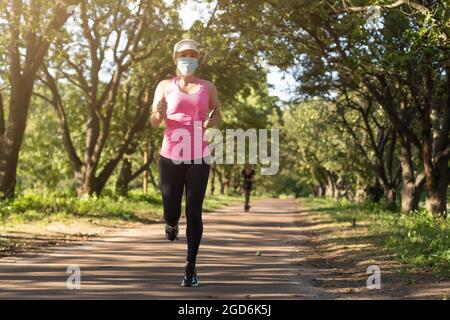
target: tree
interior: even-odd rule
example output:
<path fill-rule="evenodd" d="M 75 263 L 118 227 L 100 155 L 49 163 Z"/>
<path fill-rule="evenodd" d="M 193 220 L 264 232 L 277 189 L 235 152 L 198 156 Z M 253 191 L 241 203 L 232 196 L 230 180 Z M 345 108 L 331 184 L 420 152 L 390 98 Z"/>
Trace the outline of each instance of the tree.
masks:
<path fill-rule="evenodd" d="M 70 0 L 58 1 L 55 7 L 48 6 L 47 1 L 33 0 L 26 2 L 20 0 L 0 1 L 1 20 L 0 27 L 4 38 L 1 55 L 7 57 L 8 61 L 7 72 L 9 78 L 0 80 L 0 84 L 4 85 L 0 93 L 0 198 L 10 198 L 14 197 L 19 152 L 22 144 L 33 89 L 38 71 L 48 51 L 50 44 L 54 41 L 55 37 L 71 14 L 70 6 L 78 5 L 81 0 Z M 8 101 L 8 114 L 5 114 L 4 105 L 4 91 L 9 88 Z"/>
<path fill-rule="evenodd" d="M 161 63 L 161 54 L 166 47 L 162 46 L 163 38 L 164 22 L 158 18 L 157 9 L 146 1 L 140 1 L 131 7 L 127 1 L 97 3 L 96 1 L 87 1 L 80 6 L 80 23 L 64 34 L 56 44 L 40 79 L 49 88 L 50 96 L 38 95 L 53 106 L 58 116 L 63 143 L 69 157 L 74 175 L 77 192 L 80 197 L 94 193 L 100 194 L 106 183 L 126 152 L 130 151 L 130 145 L 135 135 L 145 127 L 152 101 L 152 91 L 161 77 L 167 74 L 171 58 L 166 56 L 165 63 Z M 86 111 L 84 135 L 85 139 L 84 148 L 77 148 L 73 142 L 66 109 L 70 101 L 65 100 L 61 86 L 64 82 L 69 83 L 77 88 L 83 98 L 81 102 Z M 122 91 L 131 90 L 129 86 L 123 87 L 124 80 L 134 83 L 133 92 L 135 98 L 131 106 L 128 102 L 124 105 L 129 113 L 132 106 L 134 110 L 127 118 L 126 130 L 121 131 L 120 136 L 115 136 L 111 130 L 122 117 L 118 113 L 123 109 L 117 106 L 118 95 Z M 150 69 L 146 69 L 147 76 L 132 79 L 138 65 L 150 59 L 154 54 L 157 58 Z M 160 3 L 162 10 L 167 9 Z M 81 158 L 78 149 L 83 154 Z"/>
<path fill-rule="evenodd" d="M 448 41 L 449 28 L 448 21 L 449 15 L 448 4 L 444 2 L 427 2 L 423 5 L 413 1 L 380 1 L 383 10 L 383 29 L 371 30 L 365 27 L 367 16 L 358 13 L 368 12 L 370 1 L 359 2 L 360 6 L 354 7 L 350 1 L 328 1 L 312 5 L 306 1 L 273 1 L 268 3 L 241 2 L 236 10 L 246 17 L 240 24 L 245 31 L 251 24 L 263 33 L 263 40 L 276 46 L 263 46 L 262 50 L 269 56 L 270 63 L 283 67 L 294 67 L 300 84 L 298 92 L 311 96 L 328 97 L 341 94 L 341 84 L 352 90 L 354 82 L 362 84 L 373 100 L 379 104 L 395 130 L 402 150 L 400 158 L 403 174 L 403 196 L 415 199 L 423 179 L 421 168 L 425 176 L 426 200 L 427 209 L 434 214 L 446 214 L 446 192 L 448 184 L 449 136 L 450 110 L 447 85 L 449 73 L 448 66 L 449 62 Z M 405 209 L 409 211 L 415 207 L 415 201 L 404 201 Z M 425 75 L 420 82 L 412 81 L 411 76 L 421 74 Z M 434 95 L 441 99 L 433 99 Z M 419 157 L 414 157 L 416 151 Z"/>

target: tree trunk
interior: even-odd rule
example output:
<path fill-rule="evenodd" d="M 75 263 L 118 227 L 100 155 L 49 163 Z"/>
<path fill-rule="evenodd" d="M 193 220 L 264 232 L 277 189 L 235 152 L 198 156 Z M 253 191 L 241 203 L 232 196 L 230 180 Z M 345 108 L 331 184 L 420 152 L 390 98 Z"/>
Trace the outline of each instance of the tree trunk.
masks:
<path fill-rule="evenodd" d="M 448 177 L 448 170 L 447 165 L 444 166 L 441 162 L 438 167 L 437 164 L 435 169 L 436 173 L 433 177 L 428 177 L 428 179 L 433 179 L 432 185 L 428 187 L 426 195 L 426 199 L 425 206 L 426 204 L 426 209 L 434 215 L 446 217 L 447 215 L 447 199 Z"/>
<path fill-rule="evenodd" d="M 363 203 L 367 201 L 368 197 L 368 191 L 367 193 L 368 187 L 366 186 L 360 186 L 356 189 L 355 194 L 355 198 L 354 200 L 358 203 Z"/>
<path fill-rule="evenodd" d="M 405 214 L 409 214 L 414 211 L 418 210 L 419 206 L 420 194 L 422 193 L 425 180 L 423 176 L 417 181 L 408 181 L 403 183 L 401 194 L 401 211 Z"/>
<path fill-rule="evenodd" d="M 312 185 L 312 189 L 313 191 L 314 197 L 318 197 L 318 193 L 319 189 L 318 191 L 319 187 L 318 186 Z"/>
<path fill-rule="evenodd" d="M 326 192 L 325 190 L 326 197 L 331 197 L 329 198 L 337 199 L 338 190 L 337 189 L 336 180 L 332 175 L 328 175 L 327 177 L 327 181 Z"/>
<path fill-rule="evenodd" d="M 233 177 L 233 185 L 234 193 L 237 194 L 238 194 L 243 191 L 242 188 L 241 180 L 241 176 L 240 172 L 236 172 L 234 176 Z"/>
<path fill-rule="evenodd" d="M 128 189 L 129 183 L 131 180 L 132 172 L 131 167 L 131 163 L 128 159 L 124 158 L 122 162 L 122 166 L 116 184 L 115 189 L 116 193 L 117 193 L 123 196 L 127 196 L 128 194 Z"/>
<path fill-rule="evenodd" d="M 215 181 L 216 171 L 214 170 L 212 170 L 210 187 L 210 195 L 213 195 L 215 190 Z"/>
<path fill-rule="evenodd" d="M 157 189 L 159 185 L 159 181 L 158 183 L 154 176 L 151 169 L 149 168 L 148 172 L 150 180 L 151 183 L 154 188 Z"/>
<path fill-rule="evenodd" d="M 26 121 L 33 87 L 34 79 L 30 79 L 24 83 L 14 84 L 11 90 L 10 111 L 4 137 L 0 146 L 2 149 L 2 157 L 0 160 L 0 192 L 3 198 L 13 198 L 15 190 L 17 169 L 20 148 L 22 144 L 26 125 Z"/>
<path fill-rule="evenodd" d="M 324 183 L 320 182 L 319 186 L 318 187 L 318 196 L 320 197 L 324 197 L 325 195 L 326 188 Z"/>
<path fill-rule="evenodd" d="M 383 195 L 383 189 L 382 189 L 378 179 L 376 179 L 375 182 L 376 183 L 372 186 L 368 186 L 366 191 L 369 199 L 370 199 L 371 202 L 375 203 L 379 203 Z"/>
<path fill-rule="evenodd" d="M 143 192 L 146 193 L 148 192 L 148 181 L 149 175 L 148 173 L 150 169 L 148 168 L 147 167 L 144 171 L 143 180 Z M 147 139 L 146 138 L 143 155 L 143 161 L 145 164 L 148 160 L 149 156 L 149 143 Z"/>
<path fill-rule="evenodd" d="M 448 123 L 443 123 L 441 132 L 436 128 L 437 124 L 432 115 L 436 110 L 433 101 L 433 93 L 435 86 L 435 80 L 433 79 L 432 62 L 428 53 L 425 58 L 427 63 L 425 67 L 425 73 L 423 79 L 424 102 L 423 103 L 421 119 L 422 144 L 423 146 L 422 153 L 426 183 L 426 207 L 429 212 L 436 216 L 447 216 L 446 202 L 447 198 L 448 174 L 448 156 L 443 156 L 437 161 L 436 153 L 442 150 L 436 150 L 437 144 L 435 140 L 435 136 L 443 135 L 444 142 L 448 141 Z M 439 149 L 445 149 L 448 143 L 441 143 Z M 447 89 L 450 89 L 450 79 L 447 74 Z M 448 121 L 449 109 L 444 114 L 444 119 Z M 450 100 L 448 100 L 446 108 L 450 108 Z M 435 127 L 433 133 L 433 123 Z"/>
<path fill-rule="evenodd" d="M 231 169 L 227 169 L 229 170 L 225 170 L 224 188 L 224 192 L 229 192 L 231 183 Z"/>
<path fill-rule="evenodd" d="M 395 207 L 396 195 L 396 189 L 392 187 L 388 186 L 384 188 L 384 194 L 385 206 L 390 209 Z"/>
<path fill-rule="evenodd" d="M 77 194 L 79 198 L 82 198 L 91 195 L 96 191 L 95 178 L 94 173 L 95 175 L 95 170 L 92 166 L 88 165 L 89 166 L 83 165 L 80 170 L 74 172 Z"/>
<path fill-rule="evenodd" d="M 415 175 L 414 164 L 411 151 L 411 144 L 402 138 L 400 141 L 400 149 L 399 158 L 401 166 L 402 172 L 402 178 L 401 203 L 401 211 L 405 214 L 409 214 L 414 211 L 418 209 L 420 196 L 421 192 L 422 192 L 425 180 L 425 176 L 423 174 Z"/>

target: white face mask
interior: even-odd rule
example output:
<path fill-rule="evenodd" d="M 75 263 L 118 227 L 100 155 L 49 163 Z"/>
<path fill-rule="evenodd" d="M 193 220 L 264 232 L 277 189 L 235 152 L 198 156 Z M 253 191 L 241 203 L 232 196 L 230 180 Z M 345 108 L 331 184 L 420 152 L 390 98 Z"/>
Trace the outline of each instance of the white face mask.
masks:
<path fill-rule="evenodd" d="M 181 57 L 177 59 L 177 67 L 181 74 L 187 76 L 194 74 L 195 71 L 198 65 L 198 60 L 197 58 L 187 57 Z"/>

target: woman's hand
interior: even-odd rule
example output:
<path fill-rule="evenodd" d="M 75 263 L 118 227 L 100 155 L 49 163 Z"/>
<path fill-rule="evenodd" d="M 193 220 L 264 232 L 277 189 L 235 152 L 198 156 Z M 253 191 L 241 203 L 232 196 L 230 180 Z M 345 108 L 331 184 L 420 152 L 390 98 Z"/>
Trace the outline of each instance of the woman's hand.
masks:
<path fill-rule="evenodd" d="M 216 87 L 213 82 L 207 81 L 210 95 L 209 107 L 210 111 L 212 109 L 212 113 L 209 118 L 204 122 L 203 127 L 206 129 L 211 127 L 216 126 L 220 123 L 222 118 L 221 115 L 221 103 L 218 96 L 218 92 Z"/>
<path fill-rule="evenodd" d="M 151 127 L 155 128 L 159 127 L 163 121 L 167 111 L 167 103 L 164 94 L 166 88 L 170 81 L 166 79 L 159 82 L 155 91 L 152 106 L 152 110 L 150 119 Z"/>
<path fill-rule="evenodd" d="M 161 115 L 165 115 L 167 111 L 167 103 L 165 99 L 166 98 L 164 98 L 160 100 L 157 105 L 157 110 L 155 110 L 161 114 Z"/>
<path fill-rule="evenodd" d="M 163 120 L 167 110 L 167 104 L 164 98 L 163 99 L 159 101 L 154 109 L 155 111 L 154 110 L 151 114 L 150 120 L 151 122 L 151 126 L 156 128 L 157 127 L 161 124 Z"/>
<path fill-rule="evenodd" d="M 205 129 L 218 125 L 221 120 L 220 112 L 221 111 L 217 108 L 213 110 L 213 112 L 212 116 L 203 123 L 204 130 Z"/>

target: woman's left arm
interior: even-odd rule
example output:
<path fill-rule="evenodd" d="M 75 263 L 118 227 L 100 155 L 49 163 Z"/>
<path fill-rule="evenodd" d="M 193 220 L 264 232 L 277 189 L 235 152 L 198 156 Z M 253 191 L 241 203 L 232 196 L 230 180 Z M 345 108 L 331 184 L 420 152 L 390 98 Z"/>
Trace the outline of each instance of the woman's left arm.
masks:
<path fill-rule="evenodd" d="M 220 123 L 222 118 L 221 115 L 221 103 L 219 99 L 218 91 L 214 83 L 210 81 L 208 81 L 209 93 L 210 98 L 209 109 L 210 112 L 215 109 L 214 113 L 213 114 L 210 119 L 205 121 L 204 126 L 205 129 L 211 127 L 216 126 Z"/>

